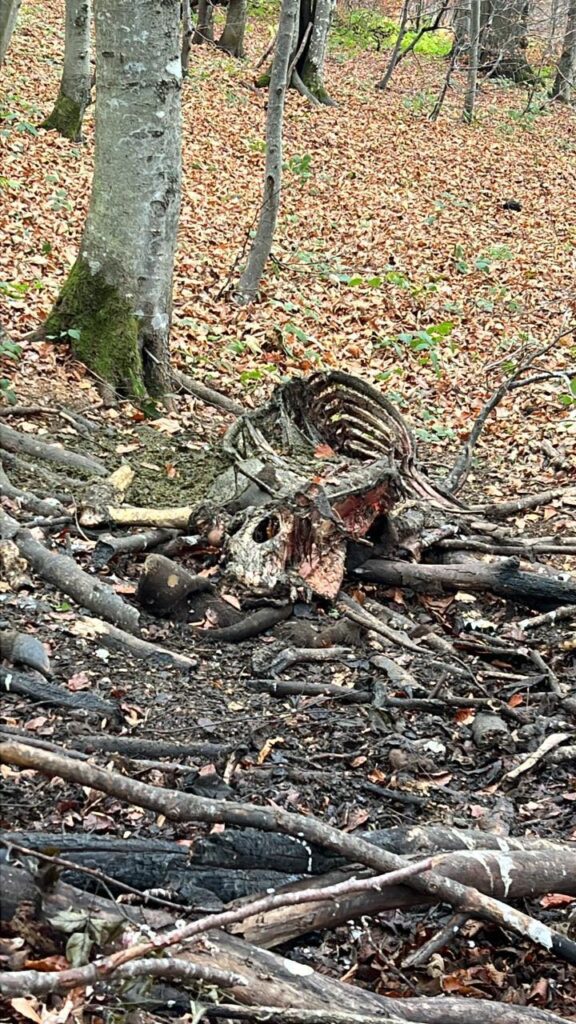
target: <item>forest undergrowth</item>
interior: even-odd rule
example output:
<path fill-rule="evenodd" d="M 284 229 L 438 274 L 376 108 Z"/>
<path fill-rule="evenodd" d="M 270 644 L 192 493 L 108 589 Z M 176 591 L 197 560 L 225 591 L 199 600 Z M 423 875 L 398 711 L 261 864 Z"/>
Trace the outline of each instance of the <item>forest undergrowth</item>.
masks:
<path fill-rule="evenodd" d="M 345 368 L 382 387 L 417 426 L 420 439 L 440 448 L 463 439 L 483 402 L 532 346 L 543 346 L 569 328 L 575 310 L 576 182 L 574 115 L 570 110 L 499 82 L 482 82 L 475 124 L 467 127 L 460 119 L 464 81 L 457 73 L 437 122 L 428 119 L 446 72 L 446 58 L 413 54 L 399 65 L 385 94 L 374 91 L 388 54 L 344 48 L 337 31 L 326 74 L 337 108 L 312 108 L 294 92 L 289 98 L 286 120 L 284 189 L 280 224 L 260 303 L 238 309 L 231 294 L 259 208 L 263 164 L 266 93 L 253 87 L 256 62 L 270 40 L 271 25 L 251 15 L 246 60 L 235 61 L 213 48 L 193 47 L 190 75 L 184 86 L 184 188 L 174 293 L 173 349 L 176 361 L 196 378 L 253 405 L 287 376 L 333 367 Z M 58 86 L 63 40 L 62 0 L 25 4 L 6 70 L 0 134 L 0 301 L 6 326 L 16 341 L 45 318 L 77 252 L 89 195 L 93 152 L 93 110 L 87 115 L 84 141 L 77 145 L 36 127 L 51 107 Z M 576 397 L 561 377 L 518 392 L 501 405 L 484 438 L 491 461 L 522 457 L 521 474 L 529 467 L 531 445 L 548 436 L 571 452 L 576 444 Z M 16 358 L 5 359 L 2 374 L 20 401 L 46 371 L 65 392 L 71 371 L 74 387 L 92 388 L 81 369 L 66 362 L 66 346 L 25 342 Z M 574 363 L 574 335 L 565 332 L 548 356 L 560 370 Z M 513 199 L 522 210 L 504 208 Z"/>

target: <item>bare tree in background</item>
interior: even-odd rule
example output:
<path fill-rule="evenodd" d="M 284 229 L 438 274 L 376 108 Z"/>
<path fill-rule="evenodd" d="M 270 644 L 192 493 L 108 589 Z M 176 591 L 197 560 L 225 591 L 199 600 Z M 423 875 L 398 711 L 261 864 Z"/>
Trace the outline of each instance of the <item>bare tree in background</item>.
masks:
<path fill-rule="evenodd" d="M 280 203 L 282 166 L 282 141 L 285 101 L 292 54 L 297 33 L 300 0 L 282 0 L 278 34 L 275 53 L 272 64 L 269 89 L 266 132 L 266 158 L 263 197 L 257 229 L 248 258 L 247 264 L 239 282 L 236 293 L 237 300 L 241 303 L 251 302 L 257 297 L 265 265 L 271 251 Z"/>
<path fill-rule="evenodd" d="M 552 91 L 552 98 L 568 103 L 572 102 L 576 89 L 576 0 L 570 0 L 562 51 Z"/>
<path fill-rule="evenodd" d="M 469 15 L 469 24 L 468 69 L 467 84 L 464 103 L 463 118 L 467 123 L 471 123 L 473 119 L 477 87 L 481 22 L 481 0 L 470 0 Z"/>
<path fill-rule="evenodd" d="M 479 66 L 482 73 L 494 77 L 508 78 L 519 84 L 532 84 L 536 77 L 526 58 L 529 6 L 529 0 L 482 0 Z"/>
<path fill-rule="evenodd" d="M 53 110 L 40 127 L 56 130 L 65 137 L 76 141 L 80 139 L 84 114 L 91 97 L 92 76 L 90 58 L 91 0 L 66 0 L 65 9 L 65 40 L 63 72 L 58 95 Z"/>
<path fill-rule="evenodd" d="M 198 0 L 197 17 L 196 26 L 192 38 L 193 45 L 201 45 L 207 42 L 213 42 L 214 38 L 214 6 L 211 0 Z"/>
<path fill-rule="evenodd" d="M 20 6 L 21 0 L 1 0 L 0 5 L 0 66 L 4 63 L 6 54 L 16 22 Z"/>
<path fill-rule="evenodd" d="M 225 25 L 221 36 L 218 42 L 218 47 L 235 57 L 242 58 L 244 55 L 244 39 L 247 17 L 247 0 L 229 0 Z"/>
<path fill-rule="evenodd" d="M 454 38 L 453 49 L 458 57 L 467 55 L 468 51 L 470 34 L 470 15 L 469 4 L 464 0 L 458 0 L 453 10 L 453 26 Z"/>

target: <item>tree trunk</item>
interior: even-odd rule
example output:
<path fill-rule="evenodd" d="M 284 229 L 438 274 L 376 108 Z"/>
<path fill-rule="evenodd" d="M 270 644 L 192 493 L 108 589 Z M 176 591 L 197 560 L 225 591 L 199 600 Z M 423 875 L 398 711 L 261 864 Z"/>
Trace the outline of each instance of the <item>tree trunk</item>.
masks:
<path fill-rule="evenodd" d="M 80 140 L 82 123 L 85 111 L 90 101 L 91 90 L 90 43 L 91 15 L 91 0 L 66 0 L 65 23 L 65 47 L 63 72 L 58 96 L 53 111 L 42 124 L 43 128 L 56 130 L 65 137 L 75 141 Z"/>
<path fill-rule="evenodd" d="M 470 27 L 470 16 L 469 5 L 463 0 L 457 0 L 453 16 L 453 26 L 454 36 L 453 51 L 458 57 L 467 55 L 469 47 Z"/>
<path fill-rule="evenodd" d="M 479 56 L 480 22 L 481 10 L 481 0 L 470 0 L 469 19 L 469 47 L 468 51 L 469 61 L 467 83 L 464 105 L 463 118 L 465 122 L 471 123 L 473 119 L 477 87 Z"/>
<path fill-rule="evenodd" d="M 181 70 L 178 5 L 159 0 L 95 0 L 97 70 L 95 164 L 91 201 L 79 255 L 45 325 L 47 335 L 71 338 L 74 353 L 105 384 L 123 393 L 143 395 L 147 386 L 153 393 L 164 393 L 168 379 L 172 276 L 181 191 L 180 115 Z"/>
<path fill-rule="evenodd" d="M 229 0 L 225 26 L 217 46 L 233 56 L 240 58 L 244 57 L 244 37 L 246 25 L 247 13 L 247 0 Z"/>
<path fill-rule="evenodd" d="M 398 34 L 386 71 L 383 78 L 376 86 L 377 90 L 385 91 L 396 66 L 400 53 L 403 40 L 405 35 L 407 23 L 409 4 L 409 0 L 404 0 Z"/>
<path fill-rule="evenodd" d="M 481 13 L 480 68 L 484 74 L 493 77 L 509 78 L 519 84 L 534 84 L 536 77 L 525 56 L 528 12 L 529 8 L 528 0 L 482 0 Z"/>
<path fill-rule="evenodd" d="M 258 225 L 246 266 L 237 289 L 238 302 L 246 303 L 256 299 L 264 268 L 271 251 L 280 202 L 282 165 L 282 136 L 285 100 L 290 60 L 297 29 L 300 0 L 282 0 L 277 44 L 271 70 L 267 116 L 266 141 L 266 160 L 263 198 Z"/>
<path fill-rule="evenodd" d="M 193 32 L 193 28 L 191 10 L 191 0 L 182 0 L 182 12 L 181 16 L 182 24 L 182 39 L 181 54 L 182 74 L 184 78 L 188 75 L 190 51 Z"/>
<path fill-rule="evenodd" d="M 214 7 L 211 0 L 198 0 L 197 17 L 196 27 L 191 40 L 194 45 L 200 45 L 206 42 L 213 42 L 214 36 L 213 21 L 214 23 Z"/>
<path fill-rule="evenodd" d="M 21 0 L 1 0 L 0 7 L 0 66 L 4 64 L 6 54 L 16 22 Z"/>
<path fill-rule="evenodd" d="M 570 5 L 568 11 L 563 47 L 552 91 L 552 98 L 568 103 L 572 102 L 576 81 L 576 0 L 570 0 Z"/>
<path fill-rule="evenodd" d="M 298 69 L 300 77 L 305 86 L 316 100 L 326 105 L 335 105 L 329 96 L 324 85 L 324 67 L 330 28 L 336 0 L 315 0 L 312 12 L 312 17 L 309 41 L 298 63 Z M 308 32 L 308 26 L 304 26 L 304 32 Z M 301 39 L 303 34 L 301 30 Z"/>

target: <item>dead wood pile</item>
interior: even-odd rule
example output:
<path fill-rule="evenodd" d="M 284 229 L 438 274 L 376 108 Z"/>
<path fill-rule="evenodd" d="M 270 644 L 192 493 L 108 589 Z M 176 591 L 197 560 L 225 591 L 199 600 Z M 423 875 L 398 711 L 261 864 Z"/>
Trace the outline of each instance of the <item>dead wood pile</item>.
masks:
<path fill-rule="evenodd" d="M 72 509 L 64 494 L 54 500 L 15 487 L 3 469 L 0 483 L 6 502 L 0 513 L 0 557 L 5 577 L 16 592 L 30 587 L 32 570 L 89 612 L 74 627 L 105 647 L 192 673 L 207 646 L 241 643 L 273 629 L 272 641 L 253 647 L 250 685 L 280 698 L 306 696 L 403 710 L 473 709 L 472 739 L 478 750 L 514 750 L 515 731 L 549 719 L 550 729 L 533 732 L 528 754 L 517 759 L 501 780 L 509 784 L 539 764 L 573 758 L 574 691 L 565 669 L 574 647 L 568 631 L 576 616 L 576 578 L 563 567 L 576 552 L 576 535 L 529 538 L 506 526 L 507 516 L 570 495 L 561 489 L 495 505 L 466 505 L 455 496 L 471 462 L 471 446 L 444 483 L 429 478 L 418 463 L 413 435 L 394 405 L 371 386 L 336 370 L 280 386 L 266 406 L 238 417 L 221 444 L 229 466 L 213 480 L 202 501 L 166 510 L 126 505 L 133 473 L 126 466 L 107 476 L 99 460 L 85 460 L 81 469 L 98 477 Z M 117 926 L 117 904 L 78 893 L 83 874 L 119 891 L 153 891 L 165 916 L 144 920 L 136 909 L 127 914 L 137 932 L 130 943 L 109 939 L 96 959 L 58 972 L 0 971 L 0 992 L 13 999 L 30 992 L 38 995 L 161 975 L 184 987 L 210 983 L 259 1014 L 290 1023 L 293 1009 L 309 1024 L 349 1024 L 385 1012 L 389 1019 L 463 1022 L 469 1015 L 466 1000 L 388 1000 L 291 967 L 264 949 L 381 909 L 444 902 L 453 909 L 455 930 L 470 917 L 486 919 L 574 965 L 576 944 L 570 934 L 543 924 L 511 905 L 511 901 L 552 891 L 575 896 L 576 858 L 574 843 L 533 845 L 529 840 L 499 840 L 458 829 L 418 837 L 385 835 L 355 838 L 303 815 L 233 801 L 226 791 L 211 798 L 156 787 L 99 767 L 88 758 L 110 750 L 130 755 L 131 738 L 114 736 L 119 710 L 113 702 L 60 686 L 42 649 L 28 634 L 0 628 L 0 688 L 49 704 L 107 718 L 111 735 L 78 737 L 66 750 L 43 740 L 23 741 L 5 726 L 0 737 L 3 764 L 74 782 L 177 821 L 226 824 L 229 829 L 186 861 L 173 846 L 136 845 L 130 871 L 112 843 L 59 843 L 57 856 L 46 834 L 41 847 L 31 834 L 5 834 L 1 842 L 11 854 L 1 868 L 13 913 L 31 900 L 43 920 L 72 899 Z M 461 631 L 442 630 L 442 615 L 420 621 L 394 598 L 399 593 L 444 596 L 485 592 L 507 601 L 499 633 L 470 621 Z M 357 664 L 360 649 L 367 669 L 350 686 L 284 674 L 305 662 Z M 485 686 L 484 666 L 494 663 L 530 688 L 531 708 L 518 708 Z M 58 446 L 19 440 L 18 431 L 0 425 L 7 452 L 79 468 Z M 477 1022 L 559 1021 L 545 1010 L 477 1002 Z M 191 640 L 185 653 L 140 635 L 149 615 L 179 622 Z M 50 541 L 54 525 L 98 538 L 91 567 Z M 29 859 L 11 864 L 32 849 L 40 860 L 57 862 L 70 874 L 47 894 L 38 891 Z M 114 567 L 147 552 L 133 603 L 120 596 L 112 584 Z M 188 756 L 193 745 L 145 743 L 144 757 Z M 184 904 L 207 916 L 183 925 L 174 914 Z M 557 630 L 553 648 L 537 641 L 546 630 Z"/>

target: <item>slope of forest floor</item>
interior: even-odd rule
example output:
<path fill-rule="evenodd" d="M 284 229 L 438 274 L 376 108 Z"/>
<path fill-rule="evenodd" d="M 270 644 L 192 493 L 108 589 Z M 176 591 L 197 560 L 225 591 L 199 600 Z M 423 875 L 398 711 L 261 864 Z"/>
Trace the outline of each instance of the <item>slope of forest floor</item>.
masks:
<path fill-rule="evenodd" d="M 575 336 L 564 333 L 576 308 L 576 145 L 574 114 L 560 106 L 526 113 L 526 92 L 498 84 L 481 84 L 477 123 L 466 128 L 459 119 L 464 81 L 457 75 L 437 123 L 427 117 L 442 84 L 446 62 L 420 57 L 402 62 L 386 94 L 374 92 L 387 55 L 331 51 L 327 81 L 338 107 L 314 109 L 292 94 L 287 106 L 283 211 L 261 304 L 239 309 L 229 294 L 260 203 L 266 94 L 253 88 L 254 65 L 269 41 L 269 27 L 256 21 L 249 29 L 247 61 L 237 62 L 213 49 L 193 48 L 190 76 L 184 87 L 184 192 L 175 285 L 173 346 L 176 361 L 197 379 L 254 407 L 285 377 L 321 368 L 342 367 L 382 387 L 413 425 L 431 472 L 450 462 L 485 400 L 530 346 L 560 339 L 545 359 L 547 369 L 574 367 Z M 148 782 L 208 793 L 213 779 L 235 798 L 309 813 L 346 830 L 438 823 L 565 840 L 575 839 L 574 784 L 568 765 L 546 762 L 507 789 L 502 777 L 555 713 L 524 695 L 530 725 L 510 727 L 509 746 L 475 750 L 466 711 L 391 713 L 314 697 L 278 699 L 251 689 L 253 645 L 230 648 L 194 640 L 197 672 L 149 666 L 108 650 L 78 628 L 76 612 L 50 587 L 37 580 L 35 592 L 4 601 L 1 614 L 13 628 L 36 633 L 51 651 L 53 675 L 73 692 L 91 690 L 120 704 L 123 731 L 146 739 L 215 742 L 235 749 L 233 771 L 226 756 L 156 768 L 114 755 L 115 767 L 139 773 Z M 76 145 L 35 127 L 52 106 L 61 69 L 63 2 L 25 3 L 7 66 L 0 132 L 0 317 L 15 340 L 38 325 L 50 308 L 78 248 L 89 193 L 93 147 L 92 110 L 85 124 L 85 142 Z M 289 954 L 325 972 L 394 995 L 456 993 L 545 1006 L 569 1018 L 576 1017 L 576 986 L 568 966 L 486 924 L 471 922 L 436 962 L 406 977 L 401 961 L 446 919 L 438 910 L 389 912 L 377 920 L 297 942 Z M 180 399 L 177 412 L 146 423 L 130 404 L 104 410 L 93 383 L 62 345 L 24 341 L 18 361 L 2 363 L 18 403 L 72 406 L 87 415 L 99 429 L 85 435 L 69 422 L 38 414 L 6 423 L 105 459 L 111 469 L 124 457 L 138 469 L 132 502 L 170 504 L 193 500 L 204 457 L 231 420 L 191 399 Z M 486 428 L 465 498 L 498 500 L 572 483 L 576 452 L 576 400 L 562 376 L 511 393 Z M 78 786 L 5 770 L 1 827 L 173 838 L 189 843 L 196 831 Z M 510 619 L 503 602 L 487 595 L 468 608 L 466 594 L 453 600 L 405 598 L 397 592 L 389 597 L 418 621 L 475 620 L 489 637 Z M 96 729 L 93 722 L 3 695 L 3 723 L 64 746 Z M 518 532 L 575 533 L 573 504 L 553 501 L 514 520 Z M 296 680 L 347 683 L 368 679 L 368 661 L 361 656 L 343 668 L 323 665 L 295 669 Z M 154 642 L 191 654 L 187 627 L 143 617 L 144 635 Z M 514 704 L 514 664 L 495 661 L 483 679 L 486 694 Z M 109 575 L 121 594 L 131 598 L 142 563 L 125 558 Z M 542 920 L 559 920 L 553 894 L 527 907 Z M 571 656 L 553 631 L 543 638 L 565 668 Z M 74 536 L 71 551 L 88 565 L 94 541 Z M 434 670 L 418 665 L 420 686 L 435 690 Z M 562 451 L 563 470 L 551 465 L 543 441 Z M 512 689 L 498 690 L 503 671 L 511 671 Z M 555 559 L 556 569 L 573 567 L 574 559 Z M 510 198 L 522 204 L 521 212 L 503 208 Z M 401 789 L 397 802 L 377 790 Z"/>
<path fill-rule="evenodd" d="M 225 289 L 234 279 L 258 211 L 262 179 L 266 94 L 253 88 L 254 66 L 273 30 L 251 18 L 246 61 L 235 61 L 213 49 L 193 47 L 190 76 L 184 87 L 184 190 L 175 284 L 173 345 L 176 356 L 196 377 L 254 404 L 283 376 L 342 365 L 385 387 L 408 417 L 413 411 L 422 439 L 439 447 L 464 436 L 474 415 L 501 377 L 501 364 L 514 363 L 533 339 L 544 345 L 567 328 L 575 303 L 576 168 L 573 112 L 557 104 L 526 112 L 527 92 L 504 84 L 482 83 L 475 125 L 467 128 L 459 119 L 464 80 L 457 74 L 436 124 L 427 119 L 447 69 L 445 60 L 411 56 L 399 66 L 385 95 L 374 91 L 388 55 L 333 50 L 326 79 L 339 107 L 313 109 L 295 93 L 289 97 L 286 122 L 283 208 L 274 253 L 259 305 L 238 310 Z M 92 109 L 86 120 L 84 144 L 76 145 L 34 127 L 49 111 L 57 91 L 62 47 L 62 2 L 25 4 L 5 78 L 4 123 L 1 131 L 3 216 L 0 222 L 0 279 L 8 325 L 17 337 L 34 328 L 47 313 L 76 254 L 89 195 L 93 146 Z M 545 435 L 574 449 L 576 429 L 566 385 L 554 381 L 527 395 L 522 391 L 500 408 L 483 444 L 492 461 L 497 451 L 521 473 L 530 466 L 530 447 Z M 47 360 L 53 377 L 52 359 L 43 346 L 24 348 L 22 374 Z M 559 367 L 573 363 L 573 336 L 565 335 L 551 355 Z M 520 213 L 502 208 L 511 198 L 523 205 Z"/>

